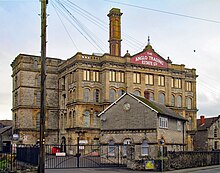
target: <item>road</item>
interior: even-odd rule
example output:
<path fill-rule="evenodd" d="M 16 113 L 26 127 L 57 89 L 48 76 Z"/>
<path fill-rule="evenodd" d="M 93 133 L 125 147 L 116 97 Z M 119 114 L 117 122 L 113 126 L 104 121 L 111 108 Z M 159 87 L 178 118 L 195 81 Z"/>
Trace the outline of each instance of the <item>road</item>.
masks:
<path fill-rule="evenodd" d="M 129 169 L 123 168 L 125 169 L 113 168 L 77 168 L 73 169 L 48 169 L 44 172 L 49 173 L 120 173 L 143 173 L 143 171 L 134 171 Z M 220 173 L 220 165 L 217 166 L 203 167 L 187 169 L 171 171 L 166 171 L 162 173 Z M 144 171 L 144 173 L 157 173 L 155 172 L 149 171 Z"/>

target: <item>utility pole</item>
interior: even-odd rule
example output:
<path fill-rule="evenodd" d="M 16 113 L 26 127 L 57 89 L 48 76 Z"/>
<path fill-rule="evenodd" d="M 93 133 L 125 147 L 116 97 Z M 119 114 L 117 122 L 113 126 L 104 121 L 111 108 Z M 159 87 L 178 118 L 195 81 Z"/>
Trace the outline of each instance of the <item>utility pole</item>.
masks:
<path fill-rule="evenodd" d="M 46 81 L 46 39 L 46 20 L 47 16 L 46 12 L 46 8 L 48 1 L 49 0 L 41 0 L 41 95 L 40 114 L 40 148 L 39 167 L 38 172 L 40 173 L 44 173 L 45 171 L 45 130 L 45 123 L 46 105 L 45 99 L 46 93 L 46 85 L 45 87 Z"/>

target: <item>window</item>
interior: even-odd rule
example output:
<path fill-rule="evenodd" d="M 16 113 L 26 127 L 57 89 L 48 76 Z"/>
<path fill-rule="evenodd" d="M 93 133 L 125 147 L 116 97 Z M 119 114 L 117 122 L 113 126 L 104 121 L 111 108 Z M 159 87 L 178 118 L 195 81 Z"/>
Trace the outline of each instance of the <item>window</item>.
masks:
<path fill-rule="evenodd" d="M 137 90 L 135 90 L 134 93 L 134 95 L 139 96 L 141 96 L 141 92 Z"/>
<path fill-rule="evenodd" d="M 181 96 L 177 96 L 177 100 L 176 104 L 177 102 L 177 107 L 182 107 L 182 97 Z"/>
<path fill-rule="evenodd" d="M 115 149 L 114 142 L 112 139 L 110 142 L 109 140 L 108 152 L 108 156 L 115 156 Z"/>
<path fill-rule="evenodd" d="M 124 72 L 117 72 L 117 80 L 115 81 L 120 82 L 124 82 L 125 75 Z"/>
<path fill-rule="evenodd" d="M 39 87 L 40 87 L 41 83 L 41 75 L 37 75 L 36 80 L 36 86 Z"/>
<path fill-rule="evenodd" d="M 177 78 L 172 78 L 172 88 L 182 88 L 182 83 L 181 79 Z"/>
<path fill-rule="evenodd" d="M 139 73 L 133 73 L 133 83 L 141 84 L 139 83 L 141 83 L 141 77 L 140 79 L 141 74 Z"/>
<path fill-rule="evenodd" d="M 163 76 L 158 76 L 158 86 L 165 86 L 165 77 Z"/>
<path fill-rule="evenodd" d="M 218 137 L 218 130 L 215 126 L 214 133 L 214 137 Z"/>
<path fill-rule="evenodd" d="M 36 116 L 36 128 L 39 129 L 40 129 L 40 114 L 39 112 Z"/>
<path fill-rule="evenodd" d="M 173 106 L 174 108 L 175 104 L 175 97 L 176 96 L 172 95 L 171 100 L 171 106 Z"/>
<path fill-rule="evenodd" d="M 131 144 L 131 139 L 125 139 L 123 143 L 123 156 L 127 156 L 127 146 Z"/>
<path fill-rule="evenodd" d="M 83 117 L 84 123 L 84 127 L 90 127 L 90 112 L 88 110 L 84 112 Z"/>
<path fill-rule="evenodd" d="M 192 99 L 191 98 L 187 98 L 187 102 L 186 100 L 187 105 L 187 109 L 192 109 Z"/>
<path fill-rule="evenodd" d="M 214 144 L 214 149 L 217 150 L 218 148 L 218 141 L 215 141 Z"/>
<path fill-rule="evenodd" d="M 141 145 L 141 155 L 144 156 L 148 156 L 149 154 L 149 146 L 147 142 L 147 140 L 143 140 L 143 141 Z"/>
<path fill-rule="evenodd" d="M 18 77 L 16 75 L 15 78 L 14 87 L 17 88 L 18 84 Z"/>
<path fill-rule="evenodd" d="M 87 87 L 85 90 L 84 88 L 84 99 L 83 97 L 84 102 L 89 102 L 90 100 L 90 91 Z"/>
<path fill-rule="evenodd" d="M 154 101 L 154 94 L 155 93 L 151 92 L 149 94 L 149 99 L 152 101 Z"/>
<path fill-rule="evenodd" d="M 110 89 L 110 99 L 109 97 L 110 102 L 114 102 L 115 100 L 116 93 L 114 89 Z"/>
<path fill-rule="evenodd" d="M 158 102 L 161 104 L 165 104 L 165 95 L 163 93 L 159 93 L 158 96 Z"/>
<path fill-rule="evenodd" d="M 73 120 L 72 111 L 70 111 L 69 114 L 69 128 L 72 128 L 73 126 Z"/>
<path fill-rule="evenodd" d="M 112 70 L 110 70 L 109 73 L 109 77 L 110 81 L 115 82 L 116 80 L 116 71 Z"/>
<path fill-rule="evenodd" d="M 14 123 L 16 129 L 17 126 L 17 114 L 15 112 L 14 119 Z"/>
<path fill-rule="evenodd" d="M 162 128 L 168 128 L 168 118 L 160 117 L 159 120 L 159 127 Z"/>
<path fill-rule="evenodd" d="M 90 71 L 88 70 L 84 70 L 83 73 L 83 80 L 86 81 L 90 81 Z"/>
<path fill-rule="evenodd" d="M 154 78 L 152 74 L 146 74 L 145 77 L 145 84 L 149 85 L 153 85 L 154 83 Z"/>
<path fill-rule="evenodd" d="M 192 91 L 192 82 L 186 82 L 186 91 Z"/>
<path fill-rule="evenodd" d="M 98 89 L 95 89 L 94 92 L 94 102 L 97 103 L 100 101 L 100 93 Z"/>
<path fill-rule="evenodd" d="M 34 69 L 38 69 L 38 61 L 36 60 L 34 60 L 34 64 L 33 65 Z"/>
<path fill-rule="evenodd" d="M 125 92 L 123 89 L 120 89 L 118 92 L 119 97 L 123 95 Z"/>
<path fill-rule="evenodd" d="M 99 72 L 97 71 L 91 71 L 92 75 L 91 76 L 91 81 L 93 81 L 98 82 L 100 79 L 99 80 L 100 76 L 99 78 Z"/>
<path fill-rule="evenodd" d="M 177 121 L 177 130 L 180 131 L 181 131 L 181 125 L 182 125 L 181 121 Z"/>

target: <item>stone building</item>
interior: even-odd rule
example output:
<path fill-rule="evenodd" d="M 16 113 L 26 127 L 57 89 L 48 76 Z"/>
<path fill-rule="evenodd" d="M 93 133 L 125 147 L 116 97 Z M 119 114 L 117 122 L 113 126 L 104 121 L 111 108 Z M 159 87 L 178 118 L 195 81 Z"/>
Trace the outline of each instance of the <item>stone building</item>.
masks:
<path fill-rule="evenodd" d="M 197 119 L 197 131 L 194 138 L 194 150 L 201 151 L 205 151 L 220 150 L 220 116 L 217 117 L 205 118 L 205 116 L 200 116 L 200 119 Z"/>
<path fill-rule="evenodd" d="M 168 151 L 183 151 L 186 143 L 185 138 L 186 132 L 185 125 L 186 119 L 176 113 L 162 104 L 152 101 L 143 97 L 137 96 L 133 94 L 129 93 L 125 93 L 102 112 L 99 115 L 101 119 L 101 130 L 100 143 L 105 144 L 109 144 L 109 148 L 114 144 L 124 145 L 123 155 L 126 156 L 126 145 L 131 144 L 135 144 L 135 152 L 136 160 L 142 159 L 142 156 L 148 156 L 155 159 L 158 155 L 159 147 L 161 141 Z"/>
<path fill-rule="evenodd" d="M 78 52 L 72 57 L 66 60 L 62 60 L 54 58 L 47 58 L 47 120 L 46 118 L 47 137 L 46 141 L 52 143 L 60 142 L 60 138 L 64 137 L 68 144 L 75 144 L 79 132 L 83 132 L 80 139 L 89 143 L 97 143 L 99 139 L 100 125 L 97 115 L 125 92 L 130 92 L 142 96 L 146 90 L 150 93 L 150 99 L 163 104 L 172 109 L 177 113 L 189 120 L 187 124 L 187 132 L 188 150 L 192 149 L 192 138 L 191 136 L 196 128 L 196 115 L 197 111 L 196 104 L 196 70 L 187 68 L 182 63 L 181 65 L 173 64 L 169 58 L 165 59 L 155 52 L 148 38 L 148 43 L 142 52 L 132 55 L 127 52 L 123 57 L 121 54 L 121 26 L 120 19 L 122 14 L 119 9 L 112 8 L 108 15 L 110 22 L 110 36 L 109 41 L 110 53 L 101 54 L 85 54 Z M 32 142 L 38 138 L 39 116 L 39 92 L 38 79 L 40 72 L 40 57 L 29 55 L 20 54 L 12 63 L 13 76 L 13 119 L 15 123 L 15 130 L 22 134 L 29 135 L 27 142 Z"/>

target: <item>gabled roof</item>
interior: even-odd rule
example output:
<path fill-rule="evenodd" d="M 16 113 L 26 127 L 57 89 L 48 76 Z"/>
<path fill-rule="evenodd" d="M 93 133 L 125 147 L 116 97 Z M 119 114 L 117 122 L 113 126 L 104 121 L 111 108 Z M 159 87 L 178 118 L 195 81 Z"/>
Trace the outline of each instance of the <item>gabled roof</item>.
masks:
<path fill-rule="evenodd" d="M 158 113 L 164 115 L 174 118 L 182 120 L 187 121 L 186 119 L 178 114 L 174 111 L 164 105 L 157 102 L 152 101 L 140 96 L 137 96 L 133 94 L 130 95 L 132 95 L 143 102 L 144 103 L 148 105 L 154 109 L 157 110 Z"/>
<path fill-rule="evenodd" d="M 0 128 L 0 134 L 2 134 L 7 131 L 13 128 L 11 127 L 13 126 L 5 126 L 7 127 Z"/>
<path fill-rule="evenodd" d="M 126 95 L 128 95 L 135 99 L 140 103 L 144 105 L 150 109 L 158 114 L 164 115 L 181 120 L 186 121 L 188 121 L 185 118 L 179 115 L 172 110 L 163 105 L 156 102 L 151 101 L 146 99 L 146 98 L 134 95 L 135 94 L 129 93 L 124 93 L 123 95 L 116 100 L 109 106 L 97 116 L 101 116 L 104 113 L 114 105 Z"/>
<path fill-rule="evenodd" d="M 197 130 L 199 131 L 206 130 L 212 126 L 214 122 L 215 123 L 220 117 L 220 116 L 216 117 L 206 118 L 204 119 L 205 123 L 203 124 L 201 124 L 201 119 L 197 119 Z"/>

